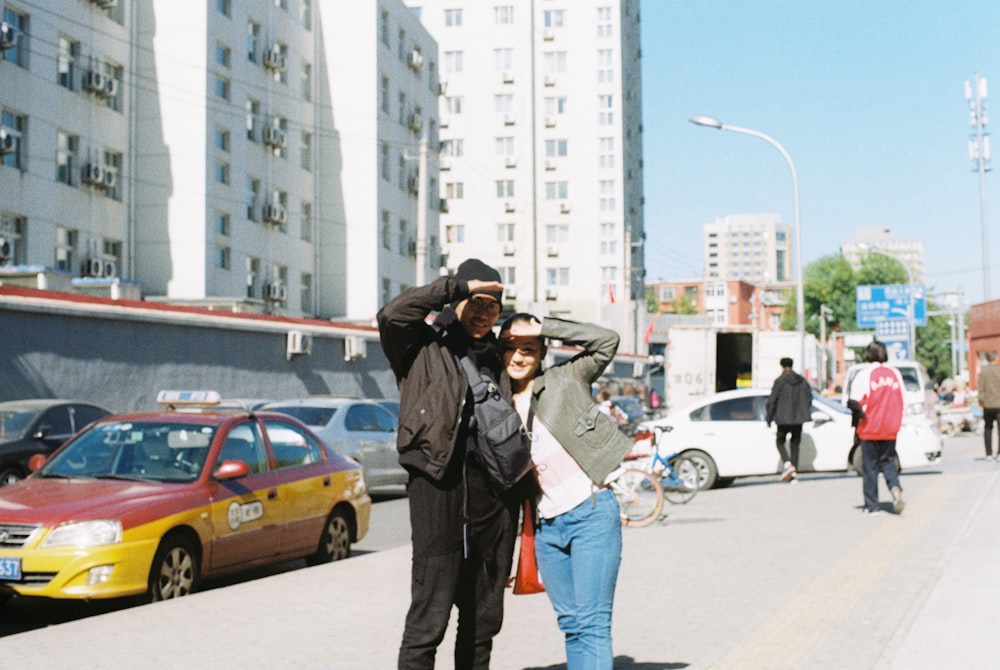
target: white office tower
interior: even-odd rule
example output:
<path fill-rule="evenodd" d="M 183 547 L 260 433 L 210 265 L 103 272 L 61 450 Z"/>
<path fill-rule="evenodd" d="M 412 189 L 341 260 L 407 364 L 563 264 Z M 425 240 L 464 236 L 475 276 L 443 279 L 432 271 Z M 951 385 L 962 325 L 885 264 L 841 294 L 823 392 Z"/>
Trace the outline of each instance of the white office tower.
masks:
<path fill-rule="evenodd" d="M 860 266 L 862 257 L 870 253 L 873 248 L 881 250 L 893 256 L 908 267 L 912 273 L 915 282 L 919 283 L 923 281 L 925 273 L 925 256 L 922 239 L 913 237 L 901 237 L 894 235 L 891 228 L 875 226 L 860 226 L 855 229 L 855 238 L 844 240 L 841 245 L 841 253 L 856 271 Z"/>
<path fill-rule="evenodd" d="M 447 211 L 440 216 L 447 266 L 452 270 L 467 257 L 478 257 L 499 269 L 507 286 L 506 302 L 517 309 L 568 315 L 578 319 L 600 321 L 623 333 L 623 350 L 634 350 L 631 300 L 643 298 L 642 144 L 639 7 L 638 0 L 578 0 L 563 2 L 516 0 L 480 1 L 406 0 L 438 43 L 441 77 L 439 170 Z"/>
<path fill-rule="evenodd" d="M 705 278 L 738 279 L 755 284 L 778 284 L 792 281 L 793 242 L 791 226 L 781 223 L 778 214 L 727 215 L 703 226 Z"/>

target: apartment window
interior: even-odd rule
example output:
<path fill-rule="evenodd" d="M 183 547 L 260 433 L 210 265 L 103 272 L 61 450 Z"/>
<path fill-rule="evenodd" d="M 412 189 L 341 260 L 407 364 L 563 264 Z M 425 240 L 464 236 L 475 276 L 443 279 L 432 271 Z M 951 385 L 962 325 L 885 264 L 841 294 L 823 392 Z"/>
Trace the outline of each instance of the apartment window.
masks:
<path fill-rule="evenodd" d="M 441 156 L 458 157 L 464 155 L 464 140 L 460 138 L 452 138 L 454 139 L 442 140 L 440 144 L 440 148 L 439 152 Z"/>
<path fill-rule="evenodd" d="M 259 142 L 259 137 L 258 129 L 260 114 L 260 102 L 248 97 L 245 107 L 246 111 L 246 119 L 247 139 L 253 142 Z"/>
<path fill-rule="evenodd" d="M 447 73 L 459 73 L 463 71 L 463 51 L 445 51 L 444 70 Z"/>
<path fill-rule="evenodd" d="M 496 190 L 498 198 L 509 198 L 514 196 L 514 180 L 496 180 Z"/>
<path fill-rule="evenodd" d="M 612 11 L 611 7 L 597 7 L 597 38 L 612 38 Z"/>
<path fill-rule="evenodd" d="M 383 75 L 381 79 L 380 96 L 380 106 L 383 113 L 388 114 L 390 113 L 390 81 L 388 77 Z"/>
<path fill-rule="evenodd" d="M 444 9 L 444 25 L 447 27 L 458 27 L 462 26 L 463 16 L 463 9 Z"/>
<path fill-rule="evenodd" d="M 26 264 L 26 255 L 25 251 L 26 247 L 27 223 L 26 217 L 20 216 L 5 212 L 0 212 L 0 229 L 8 241 L 11 247 L 10 260 L 11 264 L 16 265 Z"/>
<path fill-rule="evenodd" d="M 388 142 L 383 141 L 381 144 L 380 169 L 381 178 L 388 182 L 390 179 L 390 148 Z"/>
<path fill-rule="evenodd" d="M 100 68 L 105 76 L 110 80 L 114 80 L 116 87 L 120 90 L 124 75 L 124 67 L 108 63 L 103 63 Z M 117 94 L 106 96 L 103 101 L 103 105 L 108 108 L 117 111 L 121 111 L 122 107 L 122 96 Z"/>
<path fill-rule="evenodd" d="M 497 223 L 497 242 L 504 243 L 514 242 L 514 239 L 515 223 Z"/>
<path fill-rule="evenodd" d="M 312 165 L 312 133 L 304 131 L 302 131 L 300 135 L 300 164 L 301 168 L 307 171 L 311 171 Z"/>
<path fill-rule="evenodd" d="M 76 250 L 78 237 L 78 231 L 62 226 L 57 226 L 55 232 L 56 236 L 55 261 L 56 268 L 62 270 L 72 272 L 76 272 L 75 263 Z"/>
<path fill-rule="evenodd" d="M 614 138 L 606 137 L 608 138 L 599 138 L 599 150 L 598 154 L 599 168 L 608 169 L 615 167 L 614 154 Z"/>
<path fill-rule="evenodd" d="M 250 20 L 247 25 L 247 56 L 249 61 L 255 63 L 260 63 L 260 24 Z"/>
<path fill-rule="evenodd" d="M 512 113 L 514 109 L 514 98 L 513 94 L 498 94 L 494 96 L 495 110 L 498 113 Z"/>
<path fill-rule="evenodd" d="M 391 279 L 384 277 L 382 279 L 382 304 L 389 302 L 392 296 L 391 285 Z"/>
<path fill-rule="evenodd" d="M 502 5 L 494 7 L 494 20 L 497 25 L 509 25 L 513 23 L 513 5 Z"/>
<path fill-rule="evenodd" d="M 398 157 L 398 178 L 397 183 L 400 190 L 405 190 L 407 186 L 407 175 L 408 177 L 407 164 L 405 153 L 401 152 Z"/>
<path fill-rule="evenodd" d="M 569 286 L 569 268 L 563 267 L 561 268 L 548 268 L 546 271 L 546 287 Z"/>
<path fill-rule="evenodd" d="M 215 249 L 214 259 L 215 267 L 224 270 L 229 270 L 231 265 L 231 250 L 229 246 L 217 245 Z"/>
<path fill-rule="evenodd" d="M 227 236 L 227 237 L 231 235 L 231 216 L 227 213 L 217 212 L 214 219 L 215 225 L 215 231 L 218 235 Z"/>
<path fill-rule="evenodd" d="M 227 17 L 231 17 L 231 0 L 216 0 L 216 7 L 218 12 L 223 15 Z"/>
<path fill-rule="evenodd" d="M 388 10 L 382 10 L 380 17 L 380 38 L 383 45 L 390 48 L 390 16 Z"/>
<path fill-rule="evenodd" d="M 313 237 L 312 232 L 312 204 L 308 201 L 300 201 L 300 239 L 307 242 L 311 242 Z"/>
<path fill-rule="evenodd" d="M 280 69 L 274 69 L 271 74 L 273 81 L 284 84 L 287 84 L 287 74 L 284 68 Z M 280 55 L 281 62 L 287 62 L 288 56 L 288 49 L 287 45 L 280 43 L 275 43 L 272 48 L 276 52 Z"/>
<path fill-rule="evenodd" d="M 216 60 L 219 65 L 229 69 L 231 66 L 231 49 L 223 43 L 217 43 L 216 48 Z"/>
<path fill-rule="evenodd" d="M 497 137 L 495 140 L 495 145 L 496 155 L 501 156 L 510 156 L 514 155 L 514 137 Z"/>
<path fill-rule="evenodd" d="M 398 94 L 398 123 L 405 126 L 407 122 L 407 97 L 404 91 L 400 91 Z"/>
<path fill-rule="evenodd" d="M 246 218 L 251 221 L 258 221 L 257 207 L 260 191 L 260 180 L 248 176 L 246 184 L 247 189 L 246 200 Z"/>
<path fill-rule="evenodd" d="M 614 123 L 613 100 L 613 95 L 600 95 L 598 101 L 598 107 L 599 111 L 598 120 L 598 125 L 611 125 Z"/>
<path fill-rule="evenodd" d="M 231 145 L 230 133 L 228 130 L 221 128 L 216 128 L 214 132 L 214 141 L 216 148 L 229 153 Z"/>
<path fill-rule="evenodd" d="M 390 213 L 388 209 L 383 209 L 381 215 L 381 233 L 382 247 L 387 250 L 391 249 L 391 232 Z"/>
<path fill-rule="evenodd" d="M 512 48 L 499 48 L 494 50 L 494 59 L 495 69 L 498 71 L 509 71 L 513 69 L 513 58 L 514 52 Z"/>
<path fill-rule="evenodd" d="M 553 96 L 544 98 L 545 114 L 552 116 L 565 114 L 566 110 L 567 98 L 564 96 Z"/>
<path fill-rule="evenodd" d="M 610 49 L 601 49 L 597 51 L 598 59 L 598 66 L 597 79 L 598 83 L 614 83 L 613 56 L 613 51 Z"/>
<path fill-rule="evenodd" d="M 57 131 L 57 154 L 56 159 L 57 169 L 57 173 L 56 177 L 58 181 L 71 186 L 75 185 L 76 179 L 75 175 L 76 171 L 79 140 L 78 136 L 61 131 Z"/>
<path fill-rule="evenodd" d="M 556 74 L 566 72 L 567 60 L 567 53 L 564 51 L 551 51 L 543 53 L 543 66 L 545 74 Z"/>
<path fill-rule="evenodd" d="M 230 81 L 224 77 L 216 75 L 215 80 L 215 93 L 217 97 L 226 100 L 230 100 Z"/>
<path fill-rule="evenodd" d="M 613 266 L 601 266 L 601 284 L 599 293 L 601 298 L 605 298 L 609 297 L 613 301 L 619 292 L 618 287 L 618 268 Z"/>
<path fill-rule="evenodd" d="M 545 140 L 545 155 L 550 158 L 561 157 L 566 157 L 567 155 L 568 140 L 564 139 L 552 139 L 550 140 Z"/>
<path fill-rule="evenodd" d="M 26 169 L 26 155 L 24 141 L 27 131 L 27 117 L 4 108 L 0 114 L 0 126 L 4 127 L 14 143 L 13 151 L 0 155 L 0 164 L 22 170 Z"/>
<path fill-rule="evenodd" d="M 551 224 L 546 226 L 546 244 L 563 244 L 569 242 L 569 226 L 566 224 Z"/>
<path fill-rule="evenodd" d="M 446 242 L 450 244 L 454 243 L 458 243 L 460 244 L 465 242 L 465 228 L 464 224 L 454 224 L 446 226 L 445 233 L 446 231 Z"/>
<path fill-rule="evenodd" d="M 286 118 L 278 116 L 273 116 L 270 120 L 270 127 L 280 131 L 282 137 L 287 137 L 287 132 L 288 122 Z M 284 144 L 277 143 L 269 149 L 274 157 L 288 158 L 287 140 Z"/>
<path fill-rule="evenodd" d="M 103 238 L 101 244 L 102 252 L 104 256 L 117 262 L 121 257 L 121 253 L 122 245 L 121 241 L 111 238 Z"/>
<path fill-rule="evenodd" d="M 400 219 L 398 226 L 398 253 L 405 256 L 408 252 L 408 222 L 404 219 Z"/>
<path fill-rule="evenodd" d="M 71 91 L 76 90 L 76 64 L 79 58 L 80 50 L 80 43 L 67 37 L 59 37 L 59 47 L 57 59 L 57 73 L 59 85 Z"/>
<path fill-rule="evenodd" d="M 545 185 L 546 200 L 564 200 L 568 198 L 568 182 L 564 181 L 560 181 L 556 182 L 546 182 Z"/>
<path fill-rule="evenodd" d="M 617 243 L 616 226 L 612 223 L 600 223 L 600 254 L 613 254 L 617 253 Z"/>
<path fill-rule="evenodd" d="M 0 56 L 4 60 L 24 68 L 28 68 L 28 48 L 27 39 L 29 24 L 28 14 L 21 14 L 9 7 L 3 7 L 2 20 L 14 29 L 14 45 L 0 52 Z"/>
<path fill-rule="evenodd" d="M 402 29 L 398 30 L 397 53 L 398 61 L 405 63 L 407 58 L 406 39 L 406 31 Z"/>
<path fill-rule="evenodd" d="M 464 198 L 464 183 L 460 182 L 449 182 L 445 184 L 446 199 L 451 200 L 459 200 Z"/>
<path fill-rule="evenodd" d="M 261 262 L 259 258 L 248 256 L 246 260 L 246 285 L 247 289 L 246 294 L 246 298 L 255 298 L 257 293 L 256 289 L 260 275 Z"/>
<path fill-rule="evenodd" d="M 300 20 L 301 24 L 306 31 L 311 31 L 312 25 L 312 0 L 300 0 Z"/>
<path fill-rule="evenodd" d="M 612 180 L 599 180 L 599 210 L 603 212 L 608 212 L 615 211 L 615 182 Z"/>
<path fill-rule="evenodd" d="M 515 267 L 506 266 L 508 267 L 498 267 L 496 268 L 501 278 L 501 282 L 506 286 L 514 286 L 516 283 L 516 276 Z"/>
<path fill-rule="evenodd" d="M 304 61 L 301 63 L 300 84 L 302 99 L 308 102 L 312 101 L 312 68 L 311 63 Z"/>
<path fill-rule="evenodd" d="M 446 109 L 449 115 L 458 115 L 462 113 L 463 105 L 463 97 L 459 96 L 450 96 L 445 98 Z"/>
<path fill-rule="evenodd" d="M 287 11 L 287 0 L 273 0 L 273 5 L 277 8 Z"/>
<path fill-rule="evenodd" d="M 543 13 L 543 19 L 544 27 L 549 28 L 563 27 L 565 24 L 566 11 L 562 9 L 555 9 L 553 10 L 545 10 Z"/>
<path fill-rule="evenodd" d="M 303 272 L 300 276 L 300 309 L 307 314 L 312 314 L 313 292 L 313 278 L 311 273 Z"/>
<path fill-rule="evenodd" d="M 108 171 L 116 175 L 121 175 L 123 167 L 124 155 L 120 152 L 105 150 L 103 153 L 103 164 Z M 119 178 L 112 188 L 105 189 L 104 193 L 105 197 L 120 201 L 122 198 L 122 191 L 121 180 Z"/>
<path fill-rule="evenodd" d="M 228 185 L 230 182 L 230 165 L 226 162 L 220 161 L 216 161 L 215 166 L 215 181 L 221 184 Z"/>

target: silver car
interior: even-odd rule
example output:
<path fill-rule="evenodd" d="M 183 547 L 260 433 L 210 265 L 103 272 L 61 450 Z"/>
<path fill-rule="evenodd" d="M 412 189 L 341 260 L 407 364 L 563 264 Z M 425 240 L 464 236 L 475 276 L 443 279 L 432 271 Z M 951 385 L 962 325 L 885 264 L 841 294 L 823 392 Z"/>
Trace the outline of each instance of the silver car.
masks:
<path fill-rule="evenodd" d="M 260 410 L 280 412 L 292 416 L 305 424 L 321 437 L 336 452 L 354 459 L 362 466 L 368 489 L 389 486 L 406 485 L 409 473 L 399 464 L 396 443 L 398 420 L 395 414 L 376 400 L 323 397 L 308 397 L 267 403 Z"/>

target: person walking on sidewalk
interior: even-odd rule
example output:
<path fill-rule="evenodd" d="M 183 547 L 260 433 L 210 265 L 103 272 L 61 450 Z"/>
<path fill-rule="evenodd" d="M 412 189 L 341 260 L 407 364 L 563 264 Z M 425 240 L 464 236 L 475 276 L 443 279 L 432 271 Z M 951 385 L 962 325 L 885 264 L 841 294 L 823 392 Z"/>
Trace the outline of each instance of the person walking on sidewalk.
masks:
<path fill-rule="evenodd" d="M 594 325 L 547 317 L 540 321 L 532 315 L 521 313 L 508 318 L 501 327 L 500 344 L 506 372 L 511 380 L 515 405 L 532 435 L 531 453 L 541 494 L 536 508 L 540 517 L 534 540 L 539 573 L 564 635 L 568 670 L 611 670 L 613 663 L 611 628 L 613 600 L 621 558 L 622 541 L 620 512 L 615 496 L 608 486 L 633 443 L 591 397 L 591 385 L 599 378 L 618 350 L 619 336 L 613 331 Z M 568 361 L 544 370 L 540 366 L 546 354 L 545 338 L 559 339 L 564 345 L 582 347 L 582 351 Z"/>
<path fill-rule="evenodd" d="M 849 398 L 857 403 L 860 407 L 857 435 L 861 443 L 863 462 L 863 482 L 864 514 L 879 514 L 878 473 L 882 472 L 893 498 L 893 511 L 898 514 L 902 512 L 905 505 L 895 460 L 896 456 L 896 438 L 902 422 L 904 410 L 903 381 L 898 369 L 886 364 L 887 352 L 883 342 L 874 340 L 866 347 L 865 358 L 869 365 L 861 368 L 852 382 L 849 391 Z"/>
<path fill-rule="evenodd" d="M 492 329 L 500 316 L 503 285 L 498 271 L 475 258 L 462 262 L 454 276 L 441 276 L 426 286 L 410 288 L 386 304 L 377 314 L 381 343 L 400 388 L 398 440 L 399 462 L 410 472 L 407 488 L 413 548 L 410 603 L 398 657 L 399 670 L 433 669 L 437 648 L 444 638 L 453 605 L 458 607 L 458 624 L 454 654 L 454 668 L 484 670 L 489 667 L 493 640 L 502 625 L 505 586 L 511 571 L 521 493 L 500 494 L 486 473 L 477 452 L 470 384 L 460 360 L 471 356 L 477 368 L 504 386 L 501 361 Z M 432 326 L 425 321 L 434 311 L 438 313 Z"/>
<path fill-rule="evenodd" d="M 994 350 L 986 354 L 986 365 L 980 370 L 977 383 L 978 389 L 978 402 L 982 410 L 984 425 L 983 431 L 986 461 L 992 461 L 997 459 L 993 452 L 992 443 L 993 427 L 1000 417 L 1000 358 Z M 998 444 L 997 456 L 1000 456 L 1000 444 Z"/>
<path fill-rule="evenodd" d="M 812 393 L 811 387 L 804 377 L 793 370 L 793 359 L 785 357 L 779 361 L 783 372 L 774 381 L 766 406 L 766 424 L 769 429 L 772 422 L 777 423 L 776 447 L 783 464 L 783 469 L 780 480 L 796 482 L 799 463 L 800 447 L 803 424 L 811 419 Z M 791 454 L 786 451 L 786 438 L 789 438 Z"/>

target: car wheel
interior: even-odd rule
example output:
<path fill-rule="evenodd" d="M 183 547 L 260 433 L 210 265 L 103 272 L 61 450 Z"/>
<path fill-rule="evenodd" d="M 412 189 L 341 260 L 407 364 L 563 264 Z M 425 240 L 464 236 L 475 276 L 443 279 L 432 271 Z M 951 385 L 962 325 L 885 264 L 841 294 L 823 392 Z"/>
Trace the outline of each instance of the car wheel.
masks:
<path fill-rule="evenodd" d="M 149 600 L 155 602 L 185 596 L 193 593 L 198 583 L 198 562 L 196 553 L 190 541 L 182 536 L 173 536 L 164 539 L 154 558 L 149 579 Z"/>
<path fill-rule="evenodd" d="M 9 485 L 21 480 L 25 476 L 19 467 L 13 465 L 0 468 L 0 487 Z"/>
<path fill-rule="evenodd" d="M 697 450 L 686 451 L 681 454 L 691 460 L 697 468 L 699 485 L 699 490 L 706 490 L 712 488 L 716 483 L 718 475 L 716 465 L 711 457 L 703 451 Z"/>
<path fill-rule="evenodd" d="M 307 565 L 312 566 L 348 558 L 351 552 L 351 527 L 343 511 L 335 509 L 328 518 L 319 541 L 317 552 L 306 559 Z"/>

